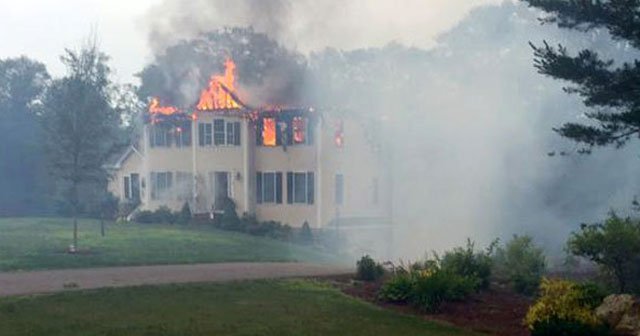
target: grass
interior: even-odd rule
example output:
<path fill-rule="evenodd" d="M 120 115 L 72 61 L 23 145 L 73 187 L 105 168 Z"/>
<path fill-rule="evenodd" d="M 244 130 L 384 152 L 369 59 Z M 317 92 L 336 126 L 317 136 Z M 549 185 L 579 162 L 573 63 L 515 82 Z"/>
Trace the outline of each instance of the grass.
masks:
<path fill-rule="evenodd" d="M 127 223 L 121 224 L 108 223 L 106 237 L 101 237 L 99 221 L 92 220 L 79 220 L 79 247 L 83 253 L 72 255 L 65 252 L 72 239 L 72 225 L 70 219 L 48 218 L 16 218 L 12 219 L 0 219 L 0 271 L 77 268 L 132 265 L 207 263 L 252 261 L 250 262 L 293 261 L 332 262 L 335 258 L 313 249 L 266 238 L 255 237 L 243 234 L 223 231 L 204 226 L 157 225 Z"/>
<path fill-rule="evenodd" d="M 479 335 L 411 316 L 389 311 L 349 297 L 328 286 L 305 280 L 288 280 L 284 281 L 261 281 L 214 284 L 152 286 L 61 293 L 54 295 L 0 299 L 0 335 L 6 336 L 15 335 L 163 335 L 395 335 L 423 335 L 436 336 Z"/>

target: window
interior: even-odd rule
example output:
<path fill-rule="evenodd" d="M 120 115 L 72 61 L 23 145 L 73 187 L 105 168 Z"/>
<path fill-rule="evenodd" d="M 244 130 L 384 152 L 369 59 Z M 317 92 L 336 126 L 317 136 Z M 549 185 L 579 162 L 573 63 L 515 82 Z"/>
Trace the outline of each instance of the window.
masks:
<path fill-rule="evenodd" d="M 172 187 L 172 172 L 151 172 L 151 198 L 154 200 L 166 200 L 170 199 L 170 191 Z"/>
<path fill-rule="evenodd" d="M 263 118 L 262 137 L 262 145 L 271 147 L 276 146 L 276 118 Z"/>
<path fill-rule="evenodd" d="M 177 199 L 180 201 L 191 201 L 193 197 L 193 174 L 185 172 L 176 172 L 176 185 Z"/>
<path fill-rule="evenodd" d="M 226 127 L 226 144 L 229 145 L 234 145 L 239 146 L 240 144 L 240 122 L 227 122 Z"/>
<path fill-rule="evenodd" d="M 305 119 L 301 117 L 294 117 L 292 120 L 293 140 L 293 144 L 305 144 L 306 142 L 306 119 Z"/>
<path fill-rule="evenodd" d="M 336 174 L 335 177 L 335 204 L 338 205 L 343 205 L 344 201 L 344 176 L 341 174 Z"/>
<path fill-rule="evenodd" d="M 282 172 L 257 172 L 256 187 L 256 200 L 258 204 L 265 203 L 271 203 L 282 204 Z"/>
<path fill-rule="evenodd" d="M 225 143 L 225 121 L 222 119 L 215 119 L 213 123 L 213 127 L 214 145 L 218 146 L 219 145 L 224 145 Z"/>
<path fill-rule="evenodd" d="M 170 130 L 166 127 L 159 125 L 154 125 L 150 127 L 149 135 L 150 143 L 150 147 L 170 147 Z"/>
<path fill-rule="evenodd" d="M 140 181 L 139 174 L 131 174 L 130 180 L 131 186 L 131 196 L 133 200 L 140 200 Z"/>
<path fill-rule="evenodd" d="M 290 204 L 314 204 L 314 173 L 310 172 L 287 172 L 287 202 Z"/>
<path fill-rule="evenodd" d="M 192 134 L 191 129 L 191 122 L 185 122 L 177 126 L 174 130 L 175 143 L 177 147 L 187 147 L 191 146 L 191 138 Z"/>
<path fill-rule="evenodd" d="M 129 176 L 125 176 L 124 179 L 124 199 L 128 200 L 131 199 L 131 193 L 130 182 L 130 178 Z"/>
<path fill-rule="evenodd" d="M 202 146 L 207 146 L 212 144 L 212 124 L 208 123 L 200 123 L 199 126 L 199 145 Z"/>

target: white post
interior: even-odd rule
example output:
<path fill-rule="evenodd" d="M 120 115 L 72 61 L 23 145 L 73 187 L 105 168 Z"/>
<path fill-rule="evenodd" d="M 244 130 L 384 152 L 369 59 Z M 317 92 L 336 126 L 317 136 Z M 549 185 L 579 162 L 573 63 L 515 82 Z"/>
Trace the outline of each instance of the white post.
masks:
<path fill-rule="evenodd" d="M 250 204 L 250 166 L 253 163 L 250 159 L 249 151 L 250 147 L 249 134 L 249 123 L 247 118 L 243 118 L 241 136 L 242 134 L 243 156 L 243 178 L 244 206 L 244 212 L 250 213 L 251 209 Z"/>
<path fill-rule="evenodd" d="M 191 133 L 192 139 L 191 143 L 192 147 L 192 197 L 193 197 L 192 204 L 193 202 L 192 211 L 195 213 L 199 212 L 197 200 L 198 193 L 197 186 L 197 144 L 196 140 L 198 139 L 196 132 L 198 131 L 198 123 L 196 118 L 192 118 L 192 126 Z M 194 116 L 197 116 L 196 112 L 194 112 Z"/>
<path fill-rule="evenodd" d="M 317 169 L 316 176 L 316 184 L 317 182 L 315 200 L 316 198 L 316 205 L 317 219 L 316 228 L 321 228 L 323 224 L 322 219 L 323 201 L 322 178 L 323 171 L 322 166 L 322 147 L 323 137 L 321 124 L 322 120 L 319 115 L 317 116 L 316 123 L 316 129 L 314 142 L 316 145 L 316 165 Z"/>

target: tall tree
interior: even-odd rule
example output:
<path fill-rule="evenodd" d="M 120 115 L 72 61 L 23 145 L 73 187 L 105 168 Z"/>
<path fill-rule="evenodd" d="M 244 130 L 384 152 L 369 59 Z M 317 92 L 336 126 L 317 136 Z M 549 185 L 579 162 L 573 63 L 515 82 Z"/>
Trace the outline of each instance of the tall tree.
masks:
<path fill-rule="evenodd" d="M 110 70 L 107 64 L 108 57 L 98 49 L 95 43 L 88 43 L 78 51 L 66 50 L 61 59 L 67 68 L 66 76 L 53 82 L 44 99 L 43 125 L 45 130 L 47 151 L 52 170 L 58 179 L 59 184 L 63 189 L 63 194 L 73 219 L 73 247 L 77 250 L 77 217 L 85 200 L 79 195 L 83 189 L 100 188 L 109 175 L 103 165 L 116 148 L 120 115 L 112 104 L 112 85 L 109 78 Z"/>
<path fill-rule="evenodd" d="M 584 114 L 589 121 L 584 123 L 567 123 L 556 129 L 559 134 L 588 146 L 582 150 L 588 153 L 592 147 L 609 145 L 622 146 L 630 140 L 640 136 L 640 72 L 640 61 L 624 62 L 612 59 L 604 59 L 598 52 L 588 49 L 582 50 L 573 56 L 562 44 L 554 48 L 545 41 L 541 47 L 533 45 L 535 57 L 535 67 L 542 74 L 571 83 L 565 90 L 570 93 L 579 95 L 589 111 Z M 597 29 L 606 29 L 614 40 L 625 42 L 629 47 L 637 50 L 640 46 L 640 18 L 637 14 L 640 10 L 640 0 L 525 0 L 531 6 L 545 11 L 549 14 L 541 20 L 545 23 L 553 23 L 562 28 L 572 29 L 585 32 Z"/>
<path fill-rule="evenodd" d="M 0 60 L 0 186 L 0 215 L 10 215 L 41 214 L 46 212 L 46 205 L 44 187 L 44 177 L 45 171 L 41 169 L 41 132 L 38 121 L 39 100 L 49 80 L 49 76 L 43 64 L 25 57 Z"/>

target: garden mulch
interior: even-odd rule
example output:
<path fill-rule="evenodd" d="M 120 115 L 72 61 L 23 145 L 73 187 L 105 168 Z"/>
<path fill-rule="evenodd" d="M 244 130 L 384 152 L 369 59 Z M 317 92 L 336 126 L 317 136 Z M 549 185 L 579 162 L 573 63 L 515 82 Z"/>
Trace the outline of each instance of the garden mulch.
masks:
<path fill-rule="evenodd" d="M 533 300 L 529 298 L 515 293 L 506 287 L 498 284 L 493 284 L 491 289 L 474 295 L 462 302 L 450 302 L 443 304 L 439 313 L 433 314 L 425 314 L 408 305 L 392 304 L 379 301 L 376 297 L 377 293 L 381 286 L 381 282 L 374 283 L 354 281 L 348 276 L 340 276 L 326 279 L 339 288 L 348 295 L 371 302 L 379 306 L 401 312 L 421 316 L 426 319 L 443 322 L 470 330 L 500 336 L 528 336 L 530 333 L 522 323 L 527 311 Z"/>

